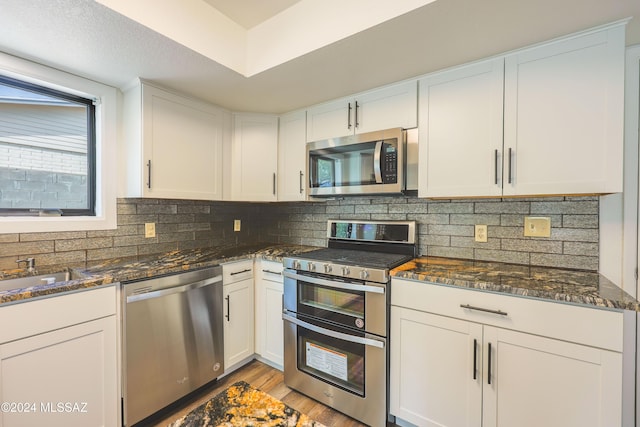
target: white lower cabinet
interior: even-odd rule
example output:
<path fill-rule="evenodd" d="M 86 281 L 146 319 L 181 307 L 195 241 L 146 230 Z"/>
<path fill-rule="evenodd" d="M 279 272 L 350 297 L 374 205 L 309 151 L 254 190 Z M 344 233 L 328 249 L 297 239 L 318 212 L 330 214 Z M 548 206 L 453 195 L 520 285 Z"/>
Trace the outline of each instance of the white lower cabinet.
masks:
<path fill-rule="evenodd" d="M 24 338 L 14 339 L 6 333 L 1 334 L 0 355 L 0 401 L 4 403 L 0 414 L 0 425 L 4 427 L 35 426 L 76 426 L 81 427 L 120 426 L 117 356 L 116 318 L 115 313 L 116 302 L 115 286 L 108 288 L 22 303 L 0 308 L 0 321 L 5 325 L 12 325 L 10 329 L 17 329 Z M 24 327 L 22 322 L 30 318 L 34 321 Z"/>
<path fill-rule="evenodd" d="M 502 297 L 486 294 L 471 304 L 503 313 L 489 313 L 461 307 L 467 305 L 464 293 L 470 293 L 469 300 L 473 300 L 477 291 L 452 289 L 441 286 L 394 279 L 392 299 L 397 296 L 391 307 L 390 390 L 390 413 L 402 420 L 420 426 L 446 426 L 591 427 L 620 426 L 622 421 L 622 347 L 616 343 L 608 348 L 571 341 L 569 335 L 560 340 L 527 332 L 549 322 L 545 317 L 553 318 L 566 307 L 568 311 L 564 322 L 574 325 L 577 332 L 575 341 L 584 341 L 580 330 L 585 328 L 584 322 L 594 331 L 595 341 L 603 342 L 597 335 L 607 335 L 606 326 L 613 325 L 622 330 L 622 313 L 568 306 L 551 302 L 533 301 L 515 297 Z M 419 298 L 438 298 L 440 314 L 424 311 L 425 306 L 436 304 Z M 407 283 L 409 287 L 425 288 L 425 292 L 411 290 L 403 296 Z M 508 305 L 508 299 L 521 300 L 512 307 Z M 618 330 L 608 334 L 617 338 Z M 437 288 L 433 295 L 428 287 Z M 593 322 L 587 321 L 592 311 Z"/>
<path fill-rule="evenodd" d="M 256 265 L 256 294 L 255 307 L 256 353 L 263 359 L 278 368 L 282 369 L 284 361 L 283 356 L 284 345 L 283 334 L 282 305 L 283 290 L 282 263 L 262 260 L 257 260 Z"/>
<path fill-rule="evenodd" d="M 224 339 L 224 358 L 225 372 L 246 359 L 254 355 L 254 294 L 253 271 L 253 259 L 223 265 L 223 285 L 224 325 L 223 329 Z"/>

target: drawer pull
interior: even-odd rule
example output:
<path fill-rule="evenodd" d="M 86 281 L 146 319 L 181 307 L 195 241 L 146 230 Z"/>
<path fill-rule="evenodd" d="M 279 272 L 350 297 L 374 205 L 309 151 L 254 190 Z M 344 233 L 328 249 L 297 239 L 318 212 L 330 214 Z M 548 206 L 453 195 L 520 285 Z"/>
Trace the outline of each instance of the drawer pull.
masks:
<path fill-rule="evenodd" d="M 473 344 L 474 349 L 473 352 L 473 380 L 476 380 L 477 378 L 477 339 L 474 339 Z"/>
<path fill-rule="evenodd" d="M 249 272 L 251 272 L 251 269 L 247 269 L 243 270 L 235 272 L 231 272 L 230 275 L 235 275 L 244 273 Z"/>
<path fill-rule="evenodd" d="M 477 307 L 466 304 L 461 304 L 460 307 L 466 309 L 480 311 L 499 315 L 503 316 L 507 316 L 509 314 L 506 312 L 504 312 L 500 310 L 487 309 L 485 308 Z"/>
<path fill-rule="evenodd" d="M 492 347 L 491 343 L 488 343 L 488 362 L 487 381 L 488 385 L 491 385 L 492 369 L 492 360 L 491 362 L 492 356 Z"/>

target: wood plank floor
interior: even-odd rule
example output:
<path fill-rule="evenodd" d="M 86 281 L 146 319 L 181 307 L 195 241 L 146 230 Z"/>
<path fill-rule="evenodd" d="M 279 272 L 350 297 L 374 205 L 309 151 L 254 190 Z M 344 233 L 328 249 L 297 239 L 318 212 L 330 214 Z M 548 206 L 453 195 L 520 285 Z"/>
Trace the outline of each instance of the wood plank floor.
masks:
<path fill-rule="evenodd" d="M 244 381 L 278 399 L 295 409 L 305 414 L 328 427 L 366 427 L 365 425 L 354 420 L 287 387 L 284 383 L 283 372 L 259 361 L 255 360 L 227 376 L 220 379 L 209 388 L 194 396 L 190 396 L 188 401 L 180 403 L 157 417 L 143 424 L 147 426 L 166 426 L 216 395 L 237 381 Z M 389 427 L 395 426 L 389 423 Z"/>

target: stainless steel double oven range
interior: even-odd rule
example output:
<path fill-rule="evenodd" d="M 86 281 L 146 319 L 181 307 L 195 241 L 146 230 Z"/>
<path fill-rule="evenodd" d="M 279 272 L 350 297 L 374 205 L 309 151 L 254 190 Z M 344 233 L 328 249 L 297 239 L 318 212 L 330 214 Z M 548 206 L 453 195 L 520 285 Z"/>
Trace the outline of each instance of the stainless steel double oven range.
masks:
<path fill-rule="evenodd" d="M 287 385 L 329 406 L 373 427 L 385 426 L 388 414 L 388 345 L 390 290 L 390 270 L 412 259 L 415 255 L 416 225 L 414 221 L 374 221 L 330 220 L 327 227 L 328 247 L 284 259 L 284 378 Z"/>

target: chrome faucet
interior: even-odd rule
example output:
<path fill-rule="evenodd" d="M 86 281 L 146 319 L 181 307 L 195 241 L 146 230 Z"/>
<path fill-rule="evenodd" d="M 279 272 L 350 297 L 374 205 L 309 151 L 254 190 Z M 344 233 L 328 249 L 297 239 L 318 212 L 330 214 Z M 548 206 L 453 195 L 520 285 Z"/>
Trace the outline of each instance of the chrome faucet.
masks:
<path fill-rule="evenodd" d="M 21 263 L 26 263 L 27 267 L 27 271 L 31 273 L 35 272 L 35 259 L 33 258 L 27 258 L 23 259 L 20 259 L 16 260 L 16 264 L 17 262 L 19 267 Z"/>

